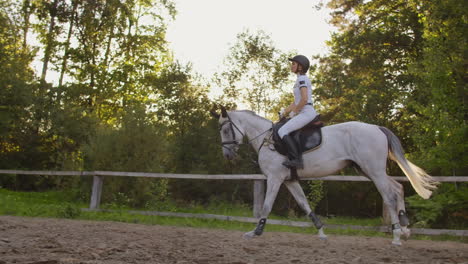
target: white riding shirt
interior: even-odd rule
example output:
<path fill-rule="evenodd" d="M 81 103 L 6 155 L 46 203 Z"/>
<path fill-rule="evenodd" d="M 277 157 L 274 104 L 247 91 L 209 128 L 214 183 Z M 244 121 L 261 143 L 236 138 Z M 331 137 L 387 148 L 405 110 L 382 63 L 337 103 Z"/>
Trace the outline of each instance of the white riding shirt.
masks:
<path fill-rule="evenodd" d="M 298 75 L 296 82 L 293 89 L 294 97 L 294 104 L 298 105 L 301 100 L 301 89 L 307 89 L 307 104 L 303 107 L 299 113 L 298 113 L 279 129 L 278 134 L 282 138 L 287 135 L 296 130 L 300 129 L 313 120 L 317 115 L 317 113 L 313 106 L 312 92 L 312 88 L 311 83 L 309 79 L 306 75 Z"/>
<path fill-rule="evenodd" d="M 301 87 L 306 87 L 307 91 L 307 96 L 308 98 L 307 103 L 309 103 L 313 105 L 312 92 L 312 88 L 311 83 L 309 79 L 306 75 L 298 75 L 293 89 L 294 97 L 294 101 L 295 105 L 298 105 L 301 100 Z"/>

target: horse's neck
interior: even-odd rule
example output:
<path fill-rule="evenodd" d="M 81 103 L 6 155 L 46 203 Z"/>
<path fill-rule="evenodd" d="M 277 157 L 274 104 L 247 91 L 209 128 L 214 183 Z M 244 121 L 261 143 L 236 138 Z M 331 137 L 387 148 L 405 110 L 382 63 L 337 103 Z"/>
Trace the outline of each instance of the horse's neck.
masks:
<path fill-rule="evenodd" d="M 253 148 L 257 151 L 260 147 L 265 137 L 269 133 L 265 133 L 272 127 L 272 122 L 259 116 L 253 114 L 248 112 L 236 112 L 236 120 L 239 125 L 242 126 L 246 136 L 247 136 Z"/>

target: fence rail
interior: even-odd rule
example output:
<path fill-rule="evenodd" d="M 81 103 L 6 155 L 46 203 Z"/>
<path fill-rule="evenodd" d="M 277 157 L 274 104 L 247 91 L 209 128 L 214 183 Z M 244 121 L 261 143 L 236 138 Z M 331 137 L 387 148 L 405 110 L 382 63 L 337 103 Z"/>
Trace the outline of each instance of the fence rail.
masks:
<path fill-rule="evenodd" d="M 266 176 L 262 174 L 179 174 L 157 173 L 135 172 L 102 171 L 36 171 L 14 170 L 0 170 L 0 174 L 38 175 L 63 176 L 109 176 L 132 177 L 168 178 L 181 179 L 208 179 L 219 180 L 223 179 L 230 180 L 266 180 Z M 368 178 L 363 176 L 354 176 L 330 175 L 330 176 L 307 178 L 302 178 L 299 180 L 313 180 L 336 181 L 372 181 Z M 440 182 L 468 182 L 468 176 L 433 176 L 434 179 Z M 403 176 L 391 176 L 394 180 L 406 182 L 409 181 L 407 177 Z"/>
<path fill-rule="evenodd" d="M 0 170 L 0 174 L 29 175 L 66 176 L 93 176 L 93 183 L 89 210 L 98 210 L 100 202 L 104 177 L 110 176 L 125 177 L 141 177 L 160 178 L 183 179 L 228 180 L 253 180 L 254 195 L 253 212 L 254 218 L 249 218 L 245 221 L 250 222 L 259 217 L 261 209 L 263 204 L 265 192 L 265 183 L 266 177 L 261 174 L 230 174 L 226 175 L 222 174 L 179 174 L 157 173 L 135 172 L 99 171 L 36 171 L 14 170 Z M 362 176 L 353 176 L 331 175 L 329 176 L 314 178 L 301 178 L 300 180 L 344 181 L 360 182 L 364 181 L 371 182 L 369 178 Z M 451 230 L 425 229 L 413 229 L 413 233 L 426 234 L 448 234 L 462 236 L 468 236 L 468 230 Z M 440 182 L 468 182 L 468 176 L 433 176 L 434 179 Z M 409 181 L 407 177 L 401 176 L 391 176 L 394 180 L 405 182 Z M 219 216 L 223 219 L 243 221 L 243 217 Z M 294 226 L 298 224 L 305 225 L 300 222 L 282 221 L 282 225 L 290 225 Z M 168 214 L 164 212 L 139 212 L 144 214 L 161 215 Z M 371 227 L 346 226 L 348 228 L 362 230 Z M 203 215 L 190 214 L 190 217 L 203 217 Z M 387 229 L 383 227 L 373 228 L 380 231 Z M 188 217 L 187 214 L 181 214 L 182 217 Z M 340 226 L 342 230 L 345 226 Z"/>

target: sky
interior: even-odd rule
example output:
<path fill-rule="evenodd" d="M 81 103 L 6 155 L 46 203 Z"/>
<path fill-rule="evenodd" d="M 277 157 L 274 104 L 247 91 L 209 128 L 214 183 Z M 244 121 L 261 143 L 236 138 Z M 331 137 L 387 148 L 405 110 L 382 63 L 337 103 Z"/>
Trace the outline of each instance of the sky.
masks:
<path fill-rule="evenodd" d="M 300 54 L 306 55 L 310 59 L 311 55 L 324 54 L 328 51 L 324 42 L 329 39 L 334 28 L 327 23 L 329 16 L 329 9 L 316 10 L 315 5 L 325 0 L 179 0 L 172 0 L 176 3 L 177 15 L 175 20 L 168 25 L 167 39 L 176 59 L 183 63 L 192 63 L 194 71 L 209 79 L 213 73 L 221 66 L 231 47 L 236 41 L 236 36 L 244 30 L 255 31 L 262 30 L 271 36 L 275 46 L 283 51 L 290 51 L 295 50 Z"/>
<path fill-rule="evenodd" d="M 312 55 L 323 54 L 327 52 L 325 41 L 329 39 L 334 28 L 328 24 L 330 10 L 324 7 L 318 10 L 314 7 L 326 0 L 172 0 L 176 4 L 177 15 L 174 21 L 166 21 L 168 25 L 166 38 L 169 43 L 169 48 L 173 52 L 175 59 L 185 64 L 190 62 L 194 71 L 203 76 L 205 80 L 210 81 L 213 74 L 223 65 L 223 60 L 228 54 L 230 47 L 235 44 L 237 35 L 247 29 L 252 33 L 258 30 L 262 30 L 270 36 L 275 47 L 285 52 L 294 50 L 301 54 L 305 55 L 310 59 Z M 46 80 L 53 82 L 58 80 L 58 73 L 50 72 Z M 39 74 L 43 64 L 38 60 L 33 66 Z M 222 91 L 213 87 L 209 96 L 219 95 Z"/>

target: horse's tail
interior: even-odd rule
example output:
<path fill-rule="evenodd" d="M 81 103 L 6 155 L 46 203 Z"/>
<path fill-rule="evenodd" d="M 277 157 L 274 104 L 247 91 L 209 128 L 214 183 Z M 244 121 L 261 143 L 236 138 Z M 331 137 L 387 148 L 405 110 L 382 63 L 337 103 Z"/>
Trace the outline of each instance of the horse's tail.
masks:
<path fill-rule="evenodd" d="M 415 190 L 422 198 L 427 199 L 431 196 L 433 190 L 437 188 L 438 182 L 436 181 L 422 169 L 412 163 L 405 158 L 404 151 L 400 141 L 396 135 L 392 131 L 387 128 L 383 127 L 379 127 L 382 132 L 386 135 L 388 141 L 389 149 L 389 158 L 397 163 L 402 170 L 408 178 L 412 185 Z"/>

